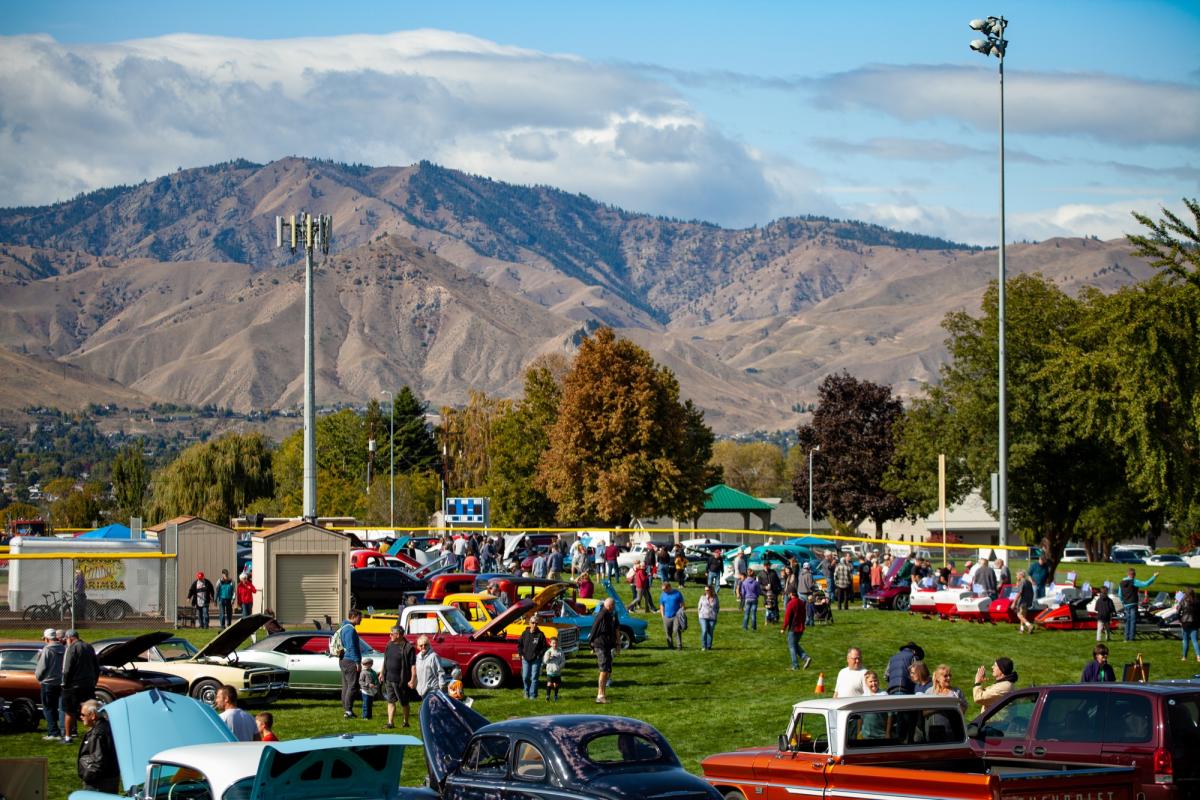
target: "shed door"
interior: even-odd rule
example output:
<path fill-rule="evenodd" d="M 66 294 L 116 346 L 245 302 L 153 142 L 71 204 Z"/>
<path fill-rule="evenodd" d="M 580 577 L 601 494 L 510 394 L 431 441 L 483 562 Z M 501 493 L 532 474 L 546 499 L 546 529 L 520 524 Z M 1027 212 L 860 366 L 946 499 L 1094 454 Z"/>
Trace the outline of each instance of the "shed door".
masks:
<path fill-rule="evenodd" d="M 313 619 L 321 620 L 327 615 L 336 620 L 340 620 L 342 613 L 340 593 L 341 584 L 338 555 L 306 555 L 282 554 L 276 558 L 277 618 L 284 623 L 306 622 Z"/>

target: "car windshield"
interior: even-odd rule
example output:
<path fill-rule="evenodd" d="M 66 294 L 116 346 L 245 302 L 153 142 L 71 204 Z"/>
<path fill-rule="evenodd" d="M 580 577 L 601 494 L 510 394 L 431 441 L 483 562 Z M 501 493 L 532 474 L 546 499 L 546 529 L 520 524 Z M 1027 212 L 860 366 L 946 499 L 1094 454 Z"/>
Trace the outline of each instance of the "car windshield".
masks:
<path fill-rule="evenodd" d="M 487 611 L 489 618 L 494 618 L 507 608 L 507 604 L 500 598 L 485 600 L 481 603 Z"/>
<path fill-rule="evenodd" d="M 170 639 L 158 645 L 156 649 L 158 658 L 153 660 L 171 661 L 184 660 L 188 660 L 197 654 L 197 650 L 189 641 L 182 639 Z M 143 654 L 144 659 L 148 654 Z"/>
<path fill-rule="evenodd" d="M 453 633 L 465 635 L 470 635 L 474 633 L 474 630 L 466 618 L 458 608 L 449 608 L 442 612 L 446 625 Z"/>

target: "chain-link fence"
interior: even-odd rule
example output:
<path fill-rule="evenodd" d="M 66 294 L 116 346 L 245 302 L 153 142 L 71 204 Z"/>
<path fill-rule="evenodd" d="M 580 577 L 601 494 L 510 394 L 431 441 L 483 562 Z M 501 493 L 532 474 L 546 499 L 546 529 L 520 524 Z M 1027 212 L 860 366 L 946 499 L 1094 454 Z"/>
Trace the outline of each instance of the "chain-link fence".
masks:
<path fill-rule="evenodd" d="M 124 548 L 125 552 L 98 554 L 58 554 L 25 547 L 0 556 L 0 629 L 27 629 L 40 631 L 46 628 L 134 628 L 170 625 L 175 619 L 174 597 L 175 561 L 155 551 L 129 552 L 135 548 Z M 172 597 L 172 602 L 164 603 L 164 597 Z"/>

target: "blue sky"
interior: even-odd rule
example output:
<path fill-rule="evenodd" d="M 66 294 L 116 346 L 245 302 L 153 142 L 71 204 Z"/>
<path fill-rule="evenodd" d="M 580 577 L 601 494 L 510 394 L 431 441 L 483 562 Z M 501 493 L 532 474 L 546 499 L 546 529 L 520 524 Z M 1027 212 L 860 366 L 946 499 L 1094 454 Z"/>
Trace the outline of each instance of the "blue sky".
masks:
<path fill-rule="evenodd" d="M 1133 228 L 1128 211 L 1156 212 L 1200 191 L 1200 4 L 1159 2 L 1011 2 L 989 6 L 953 3 L 656 2 L 232 3 L 91 2 L 12 3 L 0 17 L 0 55 L 9 76 L 0 90 L 0 205 L 51 202 L 83 191 L 237 157 L 266 161 L 286 155 L 310 155 L 385 166 L 426 159 L 506 181 L 551 184 L 638 211 L 744 226 L 805 212 L 855 218 L 978 244 L 994 244 L 997 233 L 997 62 L 969 51 L 969 18 L 1002 13 L 1009 21 L 1006 78 L 1008 239 L 1015 241 L 1070 234 L 1114 238 Z"/>

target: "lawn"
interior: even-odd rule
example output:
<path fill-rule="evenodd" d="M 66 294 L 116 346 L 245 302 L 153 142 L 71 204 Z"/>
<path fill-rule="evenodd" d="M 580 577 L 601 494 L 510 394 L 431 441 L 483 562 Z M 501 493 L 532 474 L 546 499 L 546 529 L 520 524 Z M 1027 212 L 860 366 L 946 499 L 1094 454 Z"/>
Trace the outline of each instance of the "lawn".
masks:
<path fill-rule="evenodd" d="M 803 641 L 814 662 L 808 671 L 791 672 L 783 635 L 760 619 L 758 632 L 742 632 L 734 598 L 726 590 L 720 594 L 725 607 L 717 626 L 714 651 L 701 653 L 696 618 L 686 634 L 687 648 L 683 652 L 666 650 L 660 625 L 651 624 L 651 640 L 617 657 L 609 704 L 602 711 L 644 719 L 662 730 L 688 769 L 698 772 L 700 760 L 709 754 L 733 748 L 773 742 L 781 731 L 792 703 L 812 696 L 818 673 L 824 672 L 829 692 L 851 644 L 863 649 L 865 667 L 882 672 L 890 655 L 911 639 L 924 647 L 930 666 L 945 662 L 952 667 L 955 683 L 969 693 L 975 669 L 1004 654 L 1014 659 L 1021 685 L 1076 681 L 1094 645 L 1094 632 L 1040 632 L 1032 636 L 1018 636 L 1016 626 L 955 623 L 903 613 L 856 609 L 836 614 L 834 624 L 810 628 Z M 595 662 L 582 652 L 568 663 L 562 700 L 558 704 L 523 699 L 517 688 L 494 691 L 468 690 L 480 712 L 492 719 L 543 713 L 595 713 Z M 383 731 L 382 715 L 371 721 L 343 721 L 339 701 L 331 696 L 288 696 L 273 705 L 278 735 L 289 738 L 347 731 Z M 4 753 L 25 756 L 47 755 L 50 760 L 50 797 L 62 798 L 79 785 L 75 772 L 76 747 L 41 741 L 44 728 L 36 734 L 4 737 Z M 1152 678 L 1188 677 L 1200 672 L 1200 663 L 1181 661 L 1178 640 L 1145 639 L 1130 643 L 1112 641 L 1113 662 L 1118 668 L 1140 652 L 1152 665 Z M 1060 574 L 1073 569 L 1094 585 L 1124 576 L 1120 565 L 1064 565 Z M 1200 570 L 1164 569 L 1154 588 L 1200 587 Z M 216 631 L 184 631 L 180 633 L 199 645 Z M 0 638 L 30 638 L 31 631 L 0 630 Z M 415 779 L 421 771 L 414 760 L 405 775 Z M 694 605 L 698 589 L 686 590 L 689 605 Z M 1147 578 L 1152 570 L 1142 567 L 1138 576 Z"/>

